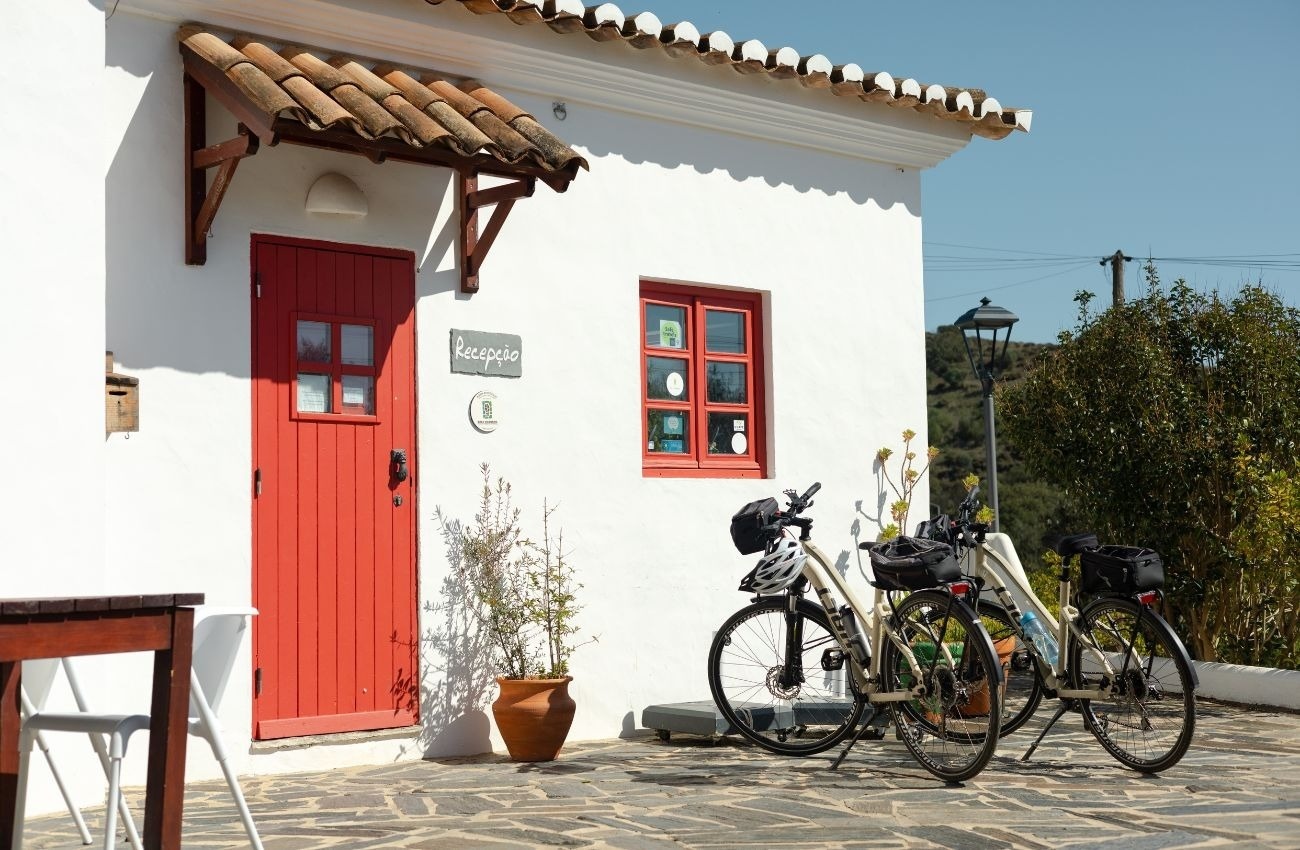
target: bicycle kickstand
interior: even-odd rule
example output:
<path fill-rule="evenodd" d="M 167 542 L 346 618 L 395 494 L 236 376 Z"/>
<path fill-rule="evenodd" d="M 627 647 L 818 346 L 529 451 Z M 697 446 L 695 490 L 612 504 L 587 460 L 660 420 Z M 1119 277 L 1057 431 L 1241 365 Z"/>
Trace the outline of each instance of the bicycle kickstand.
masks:
<path fill-rule="evenodd" d="M 1028 749 L 1019 760 L 1026 763 L 1037 748 L 1047 733 L 1054 725 L 1067 711 L 1071 710 L 1071 702 L 1067 700 L 1061 700 L 1061 705 L 1039 735 Z"/>
<path fill-rule="evenodd" d="M 862 720 L 857 731 L 830 766 L 831 771 L 837 769 L 847 756 L 852 747 L 860 740 L 865 737 L 877 740 L 883 737 L 884 729 L 876 724 L 877 719 L 881 716 L 880 710 L 873 708 L 873 713 L 871 717 Z"/>

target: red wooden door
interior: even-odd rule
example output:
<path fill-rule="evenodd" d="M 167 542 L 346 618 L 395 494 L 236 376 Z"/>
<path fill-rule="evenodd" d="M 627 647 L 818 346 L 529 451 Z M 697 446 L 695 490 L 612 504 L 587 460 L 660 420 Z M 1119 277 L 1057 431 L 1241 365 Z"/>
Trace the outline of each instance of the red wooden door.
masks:
<path fill-rule="evenodd" d="M 412 253 L 256 235 L 252 239 L 253 316 L 254 602 L 261 614 L 254 622 L 254 737 L 258 739 L 406 726 L 418 722 L 415 542 L 414 259 Z M 405 468 L 393 458 L 396 451 L 405 452 Z"/>

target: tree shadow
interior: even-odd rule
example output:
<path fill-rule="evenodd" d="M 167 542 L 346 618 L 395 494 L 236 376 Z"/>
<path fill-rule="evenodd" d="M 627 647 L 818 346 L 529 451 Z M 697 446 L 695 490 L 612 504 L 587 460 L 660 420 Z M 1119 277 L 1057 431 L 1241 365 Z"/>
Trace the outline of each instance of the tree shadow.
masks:
<path fill-rule="evenodd" d="M 446 549 L 449 572 L 443 580 L 439 600 L 424 603 L 425 621 L 430 624 L 420 638 L 426 650 L 421 678 L 423 728 L 420 739 L 425 758 L 491 752 L 490 725 L 485 708 L 489 705 L 495 680 L 492 650 L 487 638 L 477 627 L 473 611 L 474 598 L 463 572 L 462 521 L 447 517 L 439 507 L 434 513 Z"/>

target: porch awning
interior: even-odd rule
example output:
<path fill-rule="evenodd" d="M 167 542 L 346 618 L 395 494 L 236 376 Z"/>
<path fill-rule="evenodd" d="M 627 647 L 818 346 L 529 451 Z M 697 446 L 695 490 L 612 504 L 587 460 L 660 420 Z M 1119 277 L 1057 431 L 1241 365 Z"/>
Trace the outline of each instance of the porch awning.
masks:
<path fill-rule="evenodd" d="M 224 34 L 201 25 L 182 26 L 178 34 L 186 73 L 227 107 L 264 145 L 285 141 L 361 153 L 375 160 L 398 159 L 512 177 L 534 177 L 563 192 L 580 168 L 589 168 L 586 160 L 527 113 L 477 81 L 241 34 Z"/>

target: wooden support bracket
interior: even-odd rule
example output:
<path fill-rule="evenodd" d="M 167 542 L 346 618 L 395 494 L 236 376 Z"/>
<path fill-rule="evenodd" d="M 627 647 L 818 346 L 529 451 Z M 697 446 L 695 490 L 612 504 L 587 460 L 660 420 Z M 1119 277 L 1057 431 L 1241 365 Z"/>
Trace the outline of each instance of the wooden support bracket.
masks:
<path fill-rule="evenodd" d="M 187 73 L 184 77 L 184 102 L 185 118 L 184 137 L 185 179 L 186 190 L 184 216 L 185 244 L 185 261 L 187 265 L 203 265 L 206 261 L 206 238 L 239 161 L 258 152 L 260 140 L 243 124 L 239 124 L 239 136 L 212 146 L 206 146 L 206 113 L 205 90 L 198 81 Z M 209 188 L 206 169 L 219 168 Z"/>
<path fill-rule="evenodd" d="M 460 205 L 461 249 L 461 293 L 476 293 L 479 288 L 479 270 L 515 201 L 533 195 L 537 178 L 529 177 L 479 191 L 477 173 L 460 171 L 457 175 Z M 496 206 L 481 235 L 478 230 L 478 209 L 494 204 Z"/>

